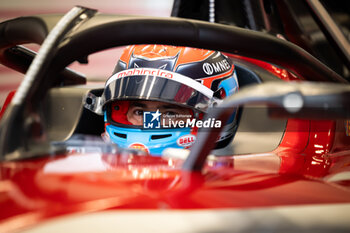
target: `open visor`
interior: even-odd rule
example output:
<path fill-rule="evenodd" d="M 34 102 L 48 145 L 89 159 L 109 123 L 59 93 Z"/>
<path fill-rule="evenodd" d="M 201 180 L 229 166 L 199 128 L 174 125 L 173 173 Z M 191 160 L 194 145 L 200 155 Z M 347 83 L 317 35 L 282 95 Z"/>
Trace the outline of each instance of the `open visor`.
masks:
<path fill-rule="evenodd" d="M 170 71 L 147 68 L 136 68 L 122 71 L 113 75 L 106 83 L 105 89 L 101 97 L 101 101 L 102 107 L 109 102 L 116 100 L 149 100 L 160 101 L 189 107 L 204 112 L 208 107 L 213 96 L 213 91 L 200 83 L 190 78 Z"/>

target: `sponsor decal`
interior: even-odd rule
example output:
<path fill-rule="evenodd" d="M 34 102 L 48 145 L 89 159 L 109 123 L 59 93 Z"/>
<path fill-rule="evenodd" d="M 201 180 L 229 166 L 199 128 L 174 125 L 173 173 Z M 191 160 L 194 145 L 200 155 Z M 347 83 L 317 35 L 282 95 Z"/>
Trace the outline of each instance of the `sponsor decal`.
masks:
<path fill-rule="evenodd" d="M 350 120 L 346 120 L 345 123 L 345 130 L 346 136 L 350 136 Z"/>
<path fill-rule="evenodd" d="M 147 153 L 148 154 L 149 154 L 149 150 L 148 147 L 141 143 L 134 143 L 128 146 L 128 147 L 132 149 L 135 149 L 143 151 Z"/>
<path fill-rule="evenodd" d="M 218 73 L 229 70 L 231 67 L 228 61 L 224 59 L 218 62 L 208 63 L 204 63 L 202 67 L 204 72 L 208 75 L 212 75 L 214 72 L 217 73 Z"/>
<path fill-rule="evenodd" d="M 142 76 L 150 76 L 163 78 L 170 79 L 176 82 L 183 84 L 192 88 L 201 93 L 209 98 L 213 97 L 213 91 L 209 88 L 205 86 L 193 79 L 183 75 L 169 71 L 161 69 L 147 68 L 132 68 L 134 69 L 130 69 L 122 71 L 121 71 L 111 76 L 107 81 L 105 85 L 106 86 L 110 85 L 113 82 L 118 79 L 125 78 L 123 77 Z"/>
<path fill-rule="evenodd" d="M 192 146 L 195 142 L 196 138 L 194 135 L 189 134 L 187 135 L 181 136 L 181 137 L 177 139 L 177 145 L 184 147 L 188 147 Z"/>
<path fill-rule="evenodd" d="M 134 69 L 131 69 L 119 72 L 117 75 L 117 78 L 127 77 L 128 76 L 147 75 L 157 76 L 167 78 L 173 78 L 173 74 L 172 73 L 165 70 L 158 69 L 142 68 L 138 68 Z"/>
<path fill-rule="evenodd" d="M 213 66 L 208 63 L 204 63 L 203 66 L 203 71 L 208 75 L 212 75 L 214 71 Z"/>

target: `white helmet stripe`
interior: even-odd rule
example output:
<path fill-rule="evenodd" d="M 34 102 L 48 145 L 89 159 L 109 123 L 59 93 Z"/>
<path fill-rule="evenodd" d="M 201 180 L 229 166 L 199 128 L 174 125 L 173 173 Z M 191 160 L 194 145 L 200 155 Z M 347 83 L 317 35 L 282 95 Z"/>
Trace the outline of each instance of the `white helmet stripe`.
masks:
<path fill-rule="evenodd" d="M 106 85 L 107 86 L 112 82 L 118 79 L 131 76 L 138 76 L 143 75 L 152 76 L 156 76 L 160 78 L 170 79 L 183 84 L 192 88 L 206 96 L 206 97 L 211 98 L 213 97 L 213 91 L 207 87 L 191 78 L 185 76 L 177 73 L 165 70 L 156 69 L 152 68 L 133 68 L 135 69 L 130 69 L 121 71 L 113 75 L 107 80 Z"/>

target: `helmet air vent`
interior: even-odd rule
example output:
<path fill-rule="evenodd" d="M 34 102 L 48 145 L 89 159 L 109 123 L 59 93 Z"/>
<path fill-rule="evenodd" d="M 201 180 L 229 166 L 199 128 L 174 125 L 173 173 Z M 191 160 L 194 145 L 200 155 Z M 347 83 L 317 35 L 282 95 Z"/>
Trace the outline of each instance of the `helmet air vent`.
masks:
<path fill-rule="evenodd" d="M 127 137 L 127 135 L 125 134 L 118 133 L 114 133 L 115 136 L 126 139 Z"/>
<path fill-rule="evenodd" d="M 163 139 L 164 138 L 170 137 L 173 135 L 171 134 L 164 134 L 162 135 L 153 135 L 151 136 L 151 140 Z"/>

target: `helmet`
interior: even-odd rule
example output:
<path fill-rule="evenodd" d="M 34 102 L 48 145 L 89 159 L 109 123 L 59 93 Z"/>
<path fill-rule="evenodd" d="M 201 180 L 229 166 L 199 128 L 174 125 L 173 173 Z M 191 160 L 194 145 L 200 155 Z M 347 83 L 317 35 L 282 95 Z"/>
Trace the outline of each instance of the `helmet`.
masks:
<path fill-rule="evenodd" d="M 98 102 L 104 115 L 105 125 L 105 132 L 104 137 L 122 147 L 135 148 L 143 150 L 153 155 L 160 155 L 165 148 L 188 148 L 195 143 L 197 129 L 206 123 L 208 127 L 221 126 L 221 122 L 214 121 L 195 124 L 202 119 L 208 108 L 219 103 L 222 99 L 235 93 L 238 89 L 238 83 L 233 64 L 230 59 L 220 52 L 186 47 L 158 45 L 133 45 L 127 47 L 121 56 L 112 75 L 106 82 L 104 91 Z M 237 109 L 229 121 L 225 123 L 224 131 L 217 140 L 217 148 L 226 146 L 233 137 L 237 127 Z"/>

